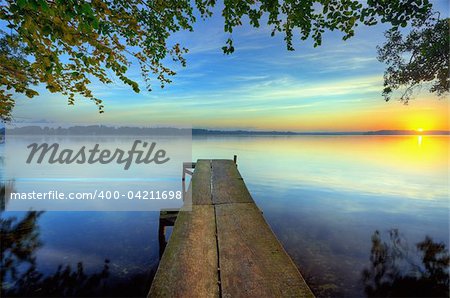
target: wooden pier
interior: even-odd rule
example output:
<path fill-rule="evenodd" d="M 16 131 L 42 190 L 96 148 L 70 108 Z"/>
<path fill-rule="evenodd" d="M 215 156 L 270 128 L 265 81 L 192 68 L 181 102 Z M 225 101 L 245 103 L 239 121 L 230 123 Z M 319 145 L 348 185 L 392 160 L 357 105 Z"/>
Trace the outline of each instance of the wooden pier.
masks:
<path fill-rule="evenodd" d="M 297 268 L 272 232 L 252 198 L 233 160 L 198 160 L 188 189 L 184 208 L 178 214 L 173 231 L 162 257 L 148 297 L 314 297 Z"/>

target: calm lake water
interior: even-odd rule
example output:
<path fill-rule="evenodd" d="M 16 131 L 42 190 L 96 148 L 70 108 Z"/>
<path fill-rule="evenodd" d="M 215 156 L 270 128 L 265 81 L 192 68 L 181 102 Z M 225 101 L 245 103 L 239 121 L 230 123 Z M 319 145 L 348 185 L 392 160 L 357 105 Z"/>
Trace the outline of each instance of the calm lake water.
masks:
<path fill-rule="evenodd" d="M 252 195 L 274 232 L 296 264 L 316 295 L 320 297 L 365 297 L 363 269 L 371 270 L 372 237 L 377 230 L 386 247 L 396 244 L 409 258 L 399 268 L 408 273 L 408 263 L 420 264 L 420 254 L 415 245 L 429 236 L 436 242 L 449 246 L 449 195 L 448 180 L 449 137 L 433 136 L 293 136 L 194 137 L 192 151 L 193 158 L 232 158 L 234 154 L 238 155 L 238 167 Z M 145 296 L 158 264 L 160 250 L 158 236 L 159 212 L 54 212 L 30 215 L 25 224 L 35 227 L 33 234 L 15 240 L 23 242 L 25 257 L 12 263 L 18 271 L 24 271 L 33 264 L 33 274 L 29 274 L 25 282 L 19 278 L 4 277 L 8 291 L 29 295 L 76 295 L 85 296 L 89 293 L 107 296 Z M 2 212 L 3 223 L 15 215 L 19 220 L 28 214 L 24 212 Z M 79 261 L 86 277 L 80 278 Z M 58 289 L 47 294 L 56 282 Z M 3 269 L 7 267 L 5 254 L 2 264 Z M 62 266 L 58 274 L 58 266 Z"/>

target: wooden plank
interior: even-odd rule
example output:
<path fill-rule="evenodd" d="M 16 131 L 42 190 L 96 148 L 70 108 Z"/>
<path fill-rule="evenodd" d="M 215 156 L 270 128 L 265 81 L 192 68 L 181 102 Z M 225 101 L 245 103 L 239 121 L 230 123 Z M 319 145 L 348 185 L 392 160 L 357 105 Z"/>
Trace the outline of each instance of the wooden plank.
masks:
<path fill-rule="evenodd" d="M 235 164 L 230 160 L 212 160 L 212 199 L 214 204 L 235 203 L 247 203 L 254 202 Z"/>
<path fill-rule="evenodd" d="M 217 265 L 217 246 L 215 234 L 216 231 L 215 226 L 214 207 L 211 205 L 198 205 L 192 207 L 192 211 L 180 211 L 178 216 L 171 236 L 165 250 L 149 293 L 147 297 L 219 297 L 218 274 Z"/>
<path fill-rule="evenodd" d="M 196 164 L 195 170 L 192 177 L 190 187 L 192 187 L 191 194 L 192 192 L 192 204 L 197 205 L 212 204 L 211 195 L 211 160 L 198 160 Z"/>
<path fill-rule="evenodd" d="M 262 216 L 260 211 L 254 203 L 243 203 L 239 204 L 227 204 L 215 205 L 218 239 L 220 272 L 222 297 L 314 297 L 295 265 L 280 244 Z"/>
<path fill-rule="evenodd" d="M 212 166 L 214 170 L 214 174 L 216 178 L 223 178 L 227 179 L 232 178 L 238 178 L 242 179 L 242 177 L 237 168 L 235 163 L 231 160 L 219 160 L 216 159 L 212 160 Z"/>
<path fill-rule="evenodd" d="M 254 202 L 246 186 L 242 180 L 234 179 L 213 179 L 213 186 L 212 191 L 214 204 L 237 203 L 249 203 Z"/>
<path fill-rule="evenodd" d="M 193 172 L 187 169 L 191 169 L 195 168 L 195 163 L 193 162 L 184 162 L 183 164 L 182 181 L 185 181 L 186 175 L 187 174 L 193 175 Z"/>
<path fill-rule="evenodd" d="M 195 168 L 196 163 L 194 162 L 183 162 L 183 168 Z"/>

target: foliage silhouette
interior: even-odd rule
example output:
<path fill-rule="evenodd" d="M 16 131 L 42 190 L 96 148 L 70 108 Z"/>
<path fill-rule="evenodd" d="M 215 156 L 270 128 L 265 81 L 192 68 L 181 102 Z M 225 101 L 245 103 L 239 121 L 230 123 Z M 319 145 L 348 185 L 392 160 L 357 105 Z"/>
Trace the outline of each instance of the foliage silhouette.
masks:
<path fill-rule="evenodd" d="M 87 275 L 84 271 L 83 264 L 79 262 L 76 269 L 72 269 L 69 264 L 64 267 L 61 264 L 53 275 L 45 275 L 37 270 L 35 251 L 43 245 L 39 238 L 40 233 L 39 230 L 38 221 L 43 213 L 42 211 L 28 211 L 20 220 L 16 217 L 6 217 L 3 211 L 7 201 L 7 194 L 14 186 L 3 181 L 0 185 L 0 200 L 2 208 L 0 211 L 0 249 L 1 265 L 0 267 L 1 297 L 19 297 L 40 296 L 51 297 L 84 296 L 91 296 L 96 294 L 100 290 L 103 283 L 109 275 L 109 260 L 106 260 L 101 272 Z"/>
<path fill-rule="evenodd" d="M 385 33 L 387 41 L 383 46 L 378 48 L 378 59 L 388 65 L 384 74 L 384 86 L 383 95 L 386 101 L 390 100 L 395 90 L 400 89 L 404 89 L 399 99 L 406 104 L 411 98 L 415 90 L 427 84 L 429 85 L 429 92 L 435 93 L 439 96 L 443 96 L 449 94 L 450 84 L 449 72 L 450 66 L 449 54 L 450 34 L 450 18 L 441 19 L 432 16 L 421 24 L 416 26 L 412 31 L 405 36 L 397 29 L 391 29 Z"/>
<path fill-rule="evenodd" d="M 64 267 L 60 265 L 54 274 L 47 276 L 36 270 L 35 263 L 19 278 L 14 281 L 14 287 L 2 294 L 9 297 L 92 297 L 97 296 L 101 293 L 104 282 L 109 275 L 109 260 L 105 260 L 103 270 L 97 273 L 87 275 L 84 271 L 83 264 L 79 262 L 76 269 L 72 269 L 69 264 Z"/>
<path fill-rule="evenodd" d="M 3 210 L 4 212 L 9 201 L 9 194 L 12 192 L 14 192 L 14 181 L 9 180 L 7 181 L 0 181 L 0 215 Z M 4 160 L 2 158 L 0 161 L 1 161 L 0 165 L 3 165 Z"/>
<path fill-rule="evenodd" d="M 406 242 L 401 236 L 398 231 L 394 229 L 389 232 L 389 241 L 385 243 L 382 239 L 379 231 L 375 231 L 372 237 L 372 244 L 370 260 L 371 266 L 363 270 L 362 275 L 362 279 L 367 297 L 449 297 L 449 271 L 450 259 L 448 250 L 444 243 L 435 243 L 430 237 L 426 236 L 424 240 L 415 245 L 419 256 L 415 258 L 411 255 L 410 250 Z M 418 264 L 416 259 L 421 260 Z"/>

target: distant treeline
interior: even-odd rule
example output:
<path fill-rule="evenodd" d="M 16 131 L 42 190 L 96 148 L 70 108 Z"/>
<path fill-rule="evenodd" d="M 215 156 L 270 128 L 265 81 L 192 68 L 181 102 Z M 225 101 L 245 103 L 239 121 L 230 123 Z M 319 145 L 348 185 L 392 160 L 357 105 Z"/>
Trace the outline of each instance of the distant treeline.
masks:
<path fill-rule="evenodd" d="M 450 131 L 425 131 L 421 132 L 413 130 L 385 130 L 361 132 L 303 132 L 281 131 L 260 131 L 232 130 L 228 131 L 224 130 L 193 129 L 183 128 L 157 127 L 150 128 L 146 127 L 130 127 L 124 126 L 118 127 L 99 125 L 89 125 L 87 126 L 55 127 L 27 126 L 8 129 L 8 134 L 21 135 L 189 135 L 192 130 L 192 135 L 256 135 L 283 135 L 287 136 L 304 135 L 322 135 L 326 136 L 341 135 L 427 135 L 450 135 Z M 5 128 L 0 128 L 0 135 L 5 136 Z"/>
<path fill-rule="evenodd" d="M 411 130 L 380 130 L 378 131 L 370 131 L 363 134 L 366 135 L 450 135 L 450 131 L 435 130 L 425 131 L 419 132 L 421 131 Z"/>
<path fill-rule="evenodd" d="M 186 129 L 163 127 L 154 128 L 136 127 L 127 127 L 125 126 L 117 127 L 98 125 L 88 125 L 86 126 L 56 127 L 27 126 L 11 128 L 7 130 L 7 134 L 20 135 L 101 135 L 99 136 L 108 135 L 185 135 L 190 134 L 190 129 Z"/>
<path fill-rule="evenodd" d="M 192 132 L 193 135 L 313 135 L 333 136 L 360 135 L 450 135 L 450 131 L 426 131 L 420 132 L 413 130 L 382 130 L 378 131 L 356 132 L 302 132 L 280 131 L 249 131 L 241 130 L 225 131 L 217 130 L 197 129 L 193 129 Z"/>

